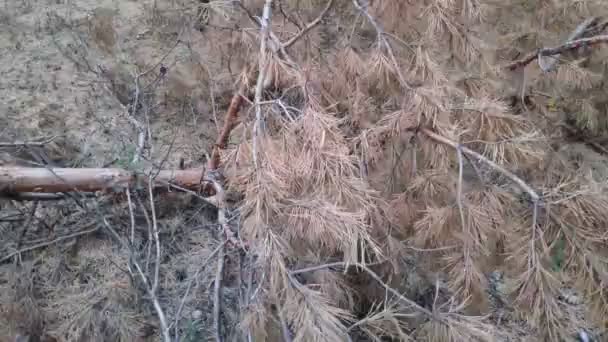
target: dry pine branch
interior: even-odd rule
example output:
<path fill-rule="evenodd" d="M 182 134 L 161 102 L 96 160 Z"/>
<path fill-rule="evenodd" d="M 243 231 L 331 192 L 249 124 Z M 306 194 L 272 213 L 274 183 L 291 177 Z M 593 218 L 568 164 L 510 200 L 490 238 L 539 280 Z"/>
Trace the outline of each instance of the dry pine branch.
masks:
<path fill-rule="evenodd" d="M 525 57 L 517 61 L 515 61 L 504 66 L 505 69 L 514 70 L 521 67 L 524 67 L 538 58 L 558 55 L 568 51 L 577 49 L 583 47 L 592 46 L 608 42 L 608 35 L 600 35 L 593 37 L 580 39 L 571 41 L 559 46 L 551 48 L 543 48 L 531 53 Z"/>

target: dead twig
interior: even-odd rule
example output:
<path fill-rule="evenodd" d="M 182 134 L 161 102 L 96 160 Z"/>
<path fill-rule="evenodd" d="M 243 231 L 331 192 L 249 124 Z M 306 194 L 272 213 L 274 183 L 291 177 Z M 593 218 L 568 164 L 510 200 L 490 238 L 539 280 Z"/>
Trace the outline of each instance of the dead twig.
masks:
<path fill-rule="evenodd" d="M 222 243 L 218 252 L 218 259 L 217 268 L 214 285 L 213 312 L 214 335 L 217 342 L 222 342 L 223 340 L 221 333 L 221 319 L 220 315 L 221 311 L 221 298 L 223 274 L 225 260 L 225 250 L 224 243 Z M 229 241 L 229 233 L 231 233 L 229 225 L 226 219 L 226 215 L 225 211 L 226 207 L 225 194 L 222 186 L 217 179 L 212 179 L 211 181 L 220 204 L 218 208 L 218 222 L 225 235 L 225 241 Z"/>
<path fill-rule="evenodd" d="M 521 189 L 525 191 L 529 196 L 533 205 L 533 209 L 532 226 L 535 231 L 536 229 L 538 206 L 540 201 L 540 197 L 535 190 L 518 176 L 480 154 L 460 144 L 438 134 L 428 129 L 423 128 L 419 131 L 431 139 L 437 142 L 451 147 L 484 163 L 496 171 L 500 172 L 502 174 L 518 185 Z"/>
<path fill-rule="evenodd" d="M 0 263 L 10 259 L 11 258 L 16 255 L 30 251 L 40 248 L 46 247 L 60 242 L 95 232 L 100 228 L 96 227 L 91 229 L 78 232 L 70 234 L 45 242 L 37 244 L 32 246 L 26 247 L 11 253 L 5 256 L 0 259 Z M 88 226 L 95 224 L 93 223 Z"/>
<path fill-rule="evenodd" d="M 156 255 L 154 277 L 154 281 L 151 290 L 154 293 L 156 293 L 158 287 L 161 257 L 161 252 L 159 234 L 158 230 L 157 219 L 155 209 L 154 197 L 152 188 L 151 184 L 152 180 L 150 175 L 150 181 L 148 184 L 149 195 L 152 217 L 152 224 L 156 250 Z"/>
<path fill-rule="evenodd" d="M 583 47 L 588 47 L 608 42 L 608 35 L 599 35 L 593 37 L 580 39 L 571 41 L 559 46 L 550 48 L 543 48 L 533 52 L 521 59 L 510 63 L 504 66 L 505 69 L 514 70 L 521 67 L 524 67 L 535 60 L 540 57 L 555 56 L 571 50 L 574 50 Z"/>
<path fill-rule="evenodd" d="M 137 164 L 142 156 L 145 145 L 146 139 L 146 135 L 147 131 L 145 126 L 139 122 L 136 118 L 137 110 L 139 106 L 140 96 L 140 89 L 139 80 L 142 75 L 139 74 L 134 77 L 135 89 L 135 97 L 133 101 L 130 116 L 127 108 L 126 116 L 133 125 L 138 133 L 137 144 L 135 153 L 131 162 L 133 164 Z"/>
<path fill-rule="evenodd" d="M 461 149 L 460 145 L 456 148 L 458 160 L 458 166 L 459 170 L 457 186 L 457 204 L 459 212 L 462 227 L 463 231 L 467 231 L 466 226 L 467 226 L 462 201 L 462 190 L 463 176 L 464 166 L 462 149 Z"/>
<path fill-rule="evenodd" d="M 300 30 L 303 30 L 302 26 L 291 16 L 286 13 L 283 7 L 283 2 L 282 0 L 278 0 L 277 2 L 278 4 L 278 8 L 280 12 L 286 20 L 293 24 L 295 26 Z"/>
<path fill-rule="evenodd" d="M 380 46 L 384 46 L 389 55 L 394 67 L 400 82 L 401 86 L 407 89 L 411 89 L 411 86 L 407 83 L 402 71 L 393 51 L 393 49 L 389 41 L 386 39 L 384 30 L 374 17 L 371 15 L 367 9 L 367 1 L 365 4 L 361 4 L 358 0 L 352 0 L 353 4 L 357 10 L 365 16 L 370 24 L 373 26 L 376 31 L 377 35 L 377 41 Z"/>
<path fill-rule="evenodd" d="M 271 9 L 273 0 L 266 0 L 264 7 L 263 14 L 260 24 L 261 25 L 260 32 L 260 39 L 261 41 L 260 46 L 259 69 L 254 98 L 255 114 L 255 122 L 253 130 L 253 158 L 256 169 L 258 168 L 257 157 L 257 140 L 259 134 L 264 134 L 263 122 L 264 118 L 262 113 L 261 102 L 264 84 L 267 76 L 266 71 L 268 63 L 267 48 L 267 42 L 269 34 L 269 23 L 271 19 L 272 12 Z"/>
<path fill-rule="evenodd" d="M 291 332 L 288 325 L 281 308 L 277 308 L 277 315 L 278 315 L 281 326 L 282 333 L 283 339 L 286 342 L 292 342 L 293 340 L 292 335 L 291 337 Z"/>
<path fill-rule="evenodd" d="M 217 268 L 214 286 L 213 309 L 213 314 L 214 334 L 216 342 L 222 342 L 223 338 L 221 334 L 221 320 L 220 316 L 221 310 L 221 299 L 222 287 L 223 273 L 225 260 L 225 244 L 223 243 L 219 246 Z"/>
<path fill-rule="evenodd" d="M 333 0 L 329 0 L 324 8 L 320 14 L 303 29 L 299 32 L 293 37 L 286 42 L 281 44 L 283 48 L 288 48 L 298 41 L 299 39 L 316 26 L 320 23 L 323 18 L 332 6 L 333 4 Z"/>
<path fill-rule="evenodd" d="M 129 251 L 130 258 L 130 262 L 134 265 L 138 275 L 140 276 L 142 282 L 158 316 L 161 330 L 161 334 L 164 342 L 171 342 L 169 330 L 167 323 L 166 316 L 156 293 L 155 285 L 151 285 L 149 280 L 146 276 L 140 264 L 137 260 L 135 253 L 131 244 L 124 241 L 116 231 L 109 223 L 107 219 L 101 215 L 98 207 L 98 215 L 100 216 L 105 228 L 121 245 L 121 246 Z M 157 260 L 157 267 L 159 267 L 160 260 Z M 158 281 L 155 277 L 155 283 Z"/>
<path fill-rule="evenodd" d="M 540 197 L 533 188 L 520 178 L 511 172 L 480 154 L 472 150 L 434 132 L 429 129 L 424 129 L 424 128 L 419 131 L 431 139 L 437 142 L 451 147 L 458 150 L 459 148 L 464 153 L 486 164 L 496 171 L 500 172 L 515 183 L 530 196 L 532 200 L 539 201 Z"/>
<path fill-rule="evenodd" d="M 270 28 L 268 28 L 268 36 L 270 39 L 267 43 L 272 52 L 276 53 L 288 63 L 292 67 L 297 70 L 300 69 L 293 59 L 287 52 L 286 49 L 280 41 L 278 37 L 274 34 Z M 262 27 L 262 20 L 255 16 L 253 14 L 240 0 L 239 5 L 242 10 L 246 12 L 251 21 L 255 24 L 261 29 Z"/>
<path fill-rule="evenodd" d="M 133 205 L 130 194 L 130 189 L 128 189 L 124 192 L 126 192 L 130 216 L 131 229 L 130 236 L 130 241 L 131 245 L 134 245 L 135 235 L 135 221 Z"/>
<path fill-rule="evenodd" d="M 21 233 L 17 244 L 17 249 L 20 249 L 22 244 L 22 240 L 23 240 L 29 228 L 33 218 L 34 218 L 39 205 L 39 201 L 35 201 L 32 206 L 30 213 L 27 218 L 22 227 Z"/>
<path fill-rule="evenodd" d="M 54 201 L 66 199 L 66 196 L 62 194 L 44 193 L 25 192 L 21 193 L 5 191 L 0 194 L 0 197 L 16 201 Z"/>
<path fill-rule="evenodd" d="M 40 147 L 45 145 L 51 142 L 57 138 L 59 136 L 51 136 L 53 137 L 45 138 L 40 140 L 32 141 L 26 141 L 4 142 L 0 142 L 0 147 L 29 147 L 33 146 Z"/>
<path fill-rule="evenodd" d="M 570 35 L 566 41 L 566 43 L 578 39 L 582 38 L 585 33 L 593 24 L 597 22 L 598 18 L 594 17 L 587 19 L 577 26 L 576 28 Z M 548 61 L 545 61 L 542 56 L 539 56 L 539 65 L 544 72 L 549 72 L 553 70 L 561 56 L 561 54 L 557 54 L 550 57 Z"/>
<path fill-rule="evenodd" d="M 212 258 L 224 247 L 228 240 L 224 240 L 212 251 L 202 263 L 193 276 L 188 282 L 185 292 L 182 298 L 178 307 L 174 324 L 175 336 L 175 340 L 180 342 L 179 335 L 179 322 L 181 318 L 181 314 L 186 301 L 188 295 L 194 283 L 198 277 L 200 273 L 207 265 Z"/>

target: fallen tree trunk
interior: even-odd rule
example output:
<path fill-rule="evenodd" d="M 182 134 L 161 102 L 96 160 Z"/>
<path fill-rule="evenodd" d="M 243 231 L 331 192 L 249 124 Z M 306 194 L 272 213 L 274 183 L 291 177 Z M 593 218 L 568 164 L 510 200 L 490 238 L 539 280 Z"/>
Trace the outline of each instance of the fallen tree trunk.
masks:
<path fill-rule="evenodd" d="M 117 168 L 39 168 L 17 167 L 0 167 L 0 193 L 54 193 L 79 191 L 80 192 L 118 192 L 130 188 L 147 187 L 150 179 L 147 175 Z M 166 187 L 170 184 L 189 190 L 199 190 L 205 169 L 189 169 L 187 170 L 161 170 L 157 173 L 152 173 L 153 177 L 151 185 L 155 188 Z"/>

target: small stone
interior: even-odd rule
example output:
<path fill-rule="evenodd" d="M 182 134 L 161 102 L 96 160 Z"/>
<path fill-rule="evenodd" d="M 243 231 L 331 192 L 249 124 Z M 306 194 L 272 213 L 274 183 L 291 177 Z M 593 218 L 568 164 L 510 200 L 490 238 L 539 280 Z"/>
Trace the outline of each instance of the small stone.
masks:
<path fill-rule="evenodd" d="M 192 313 L 192 317 L 194 320 L 198 320 L 202 318 L 203 314 L 201 310 L 194 310 Z"/>

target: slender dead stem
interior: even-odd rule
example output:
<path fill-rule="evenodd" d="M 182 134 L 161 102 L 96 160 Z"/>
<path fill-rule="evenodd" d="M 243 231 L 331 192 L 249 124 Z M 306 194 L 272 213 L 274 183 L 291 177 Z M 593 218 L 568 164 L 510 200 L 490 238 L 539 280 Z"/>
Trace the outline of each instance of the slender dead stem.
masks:
<path fill-rule="evenodd" d="M 466 229 L 466 223 L 463 206 L 462 201 L 462 194 L 463 172 L 463 154 L 460 145 L 456 148 L 459 168 L 459 172 L 457 186 L 457 205 L 458 207 L 463 231 L 467 230 Z M 467 238 L 469 237 L 464 237 Z"/>
<path fill-rule="evenodd" d="M 294 44 L 298 40 L 308 32 L 320 23 L 323 18 L 329 10 L 333 4 L 333 0 L 329 0 L 326 5 L 326 6 L 319 15 L 319 16 L 312 21 L 303 29 L 297 34 L 286 42 L 282 44 L 282 48 L 288 48 Z"/>
<path fill-rule="evenodd" d="M 207 265 L 212 258 L 224 247 L 228 240 L 225 240 L 219 244 L 207 257 L 202 263 L 190 280 L 188 282 L 186 290 L 183 295 L 178 308 L 174 324 L 175 336 L 175 340 L 179 342 L 179 322 L 181 318 L 181 314 L 186 301 L 188 295 L 195 281 L 197 280 L 200 273 Z"/>
<path fill-rule="evenodd" d="M 153 303 L 153 305 L 159 317 L 159 319 L 161 327 L 161 332 L 163 337 L 163 341 L 167 342 L 171 342 L 171 340 L 167 323 L 164 312 L 156 295 L 155 293 L 152 299 Z"/>
<path fill-rule="evenodd" d="M 26 141 L 4 142 L 0 142 L 0 147 L 21 147 L 36 146 L 38 147 L 43 146 L 51 142 L 57 138 L 57 136 L 53 136 L 49 138 L 40 139 L 35 141 Z"/>
<path fill-rule="evenodd" d="M 293 341 L 290 330 L 281 308 L 277 308 L 277 315 L 278 315 L 281 326 L 282 333 L 283 339 L 286 342 L 291 342 Z"/>
<path fill-rule="evenodd" d="M 142 208 L 142 212 L 147 223 L 148 239 L 146 255 L 145 272 L 147 275 L 149 272 L 149 262 L 151 254 L 151 241 L 153 241 L 152 224 L 147 211 L 140 197 L 135 192 L 135 196 L 139 206 Z"/>
<path fill-rule="evenodd" d="M 377 39 L 378 43 L 385 47 L 386 51 L 387 51 L 392 62 L 400 82 L 401 86 L 407 89 L 411 89 L 411 86 L 407 83 L 405 78 L 402 72 L 399 64 L 396 58 L 390 42 L 385 38 L 385 34 L 384 30 L 374 17 L 368 11 L 366 5 L 362 5 L 358 0 L 352 0 L 353 4 L 357 10 L 365 16 L 376 31 L 377 35 Z"/>
<path fill-rule="evenodd" d="M 272 31 L 269 27 L 268 30 L 268 36 L 271 40 L 267 41 L 269 47 L 273 52 L 278 53 L 289 63 L 293 66 L 295 65 L 294 60 L 290 57 L 285 48 L 278 38 Z M 251 21 L 255 24 L 262 30 L 262 19 L 258 19 L 258 17 L 254 16 L 252 12 L 246 7 L 243 5 L 242 1 L 238 1 L 239 5 L 242 10 L 246 12 Z"/>
<path fill-rule="evenodd" d="M 146 127 L 142 124 L 136 118 L 137 111 L 140 99 L 140 75 L 136 75 L 134 78 L 135 88 L 135 95 L 132 104 L 131 112 L 132 116 L 129 114 L 128 109 L 126 116 L 130 122 L 134 125 L 138 133 L 137 144 L 135 153 L 131 162 L 134 164 L 138 163 L 143 154 L 143 150 L 145 146 L 146 138 Z"/>
<path fill-rule="evenodd" d="M 267 76 L 266 69 L 268 64 L 267 47 L 267 42 L 269 34 L 269 22 L 271 18 L 272 11 L 271 10 L 273 0 L 266 0 L 261 21 L 260 36 L 260 47 L 259 68 L 254 97 L 255 115 L 255 122 L 253 130 L 253 158 L 256 169 L 258 168 L 257 159 L 257 142 L 259 134 L 264 134 L 263 129 L 263 119 L 262 108 L 260 104 L 264 85 Z"/>
<path fill-rule="evenodd" d="M 126 193 L 127 197 L 129 210 L 130 214 L 130 221 L 131 225 L 130 240 L 131 245 L 135 244 L 134 243 L 135 235 L 135 222 L 133 204 L 131 199 L 130 190 L 131 189 L 126 189 Z"/>
<path fill-rule="evenodd" d="M 575 30 L 571 33 L 566 42 L 570 42 L 574 40 L 579 39 L 583 36 L 590 26 L 597 22 L 598 17 L 593 17 L 587 19 L 577 26 Z M 549 57 L 548 61 L 544 61 L 543 56 L 539 56 L 539 65 L 544 72 L 548 72 L 552 71 L 555 67 L 561 55 L 562 54 L 557 54 Z"/>
<path fill-rule="evenodd" d="M 221 328 L 221 302 L 222 284 L 225 259 L 225 243 L 223 243 L 219 246 L 218 255 L 218 259 L 216 275 L 214 285 L 213 312 L 214 335 L 216 342 L 222 342 L 223 340 Z M 239 245 L 238 242 L 233 236 L 226 218 L 226 199 L 223 187 L 219 180 L 212 178 L 218 174 L 216 173 L 209 174 L 210 179 L 209 180 L 215 191 L 219 203 L 218 210 L 218 221 L 224 233 L 224 241 Z"/>
<path fill-rule="evenodd" d="M 480 154 L 472 150 L 438 134 L 428 129 L 421 129 L 420 132 L 437 142 L 451 147 L 455 149 L 460 149 L 463 153 L 475 158 L 479 161 L 485 163 L 493 169 L 501 173 L 518 185 L 523 190 L 530 196 L 533 202 L 539 202 L 540 197 L 533 188 L 520 178 L 511 172 Z"/>
<path fill-rule="evenodd" d="M 40 248 L 46 247 L 60 242 L 96 232 L 100 227 L 94 227 L 96 228 L 89 229 L 59 237 L 50 241 L 45 242 L 37 244 L 32 246 L 26 247 L 11 253 L 1 258 L 0 259 L 0 263 L 1 263 L 11 258 L 16 255 L 30 251 Z"/>
<path fill-rule="evenodd" d="M 39 205 L 39 201 L 35 201 L 32 205 L 30 212 L 27 218 L 24 222 L 21 228 L 21 233 L 19 239 L 17 243 L 17 249 L 18 251 L 21 247 L 22 242 L 30 227 L 31 223 L 35 216 Z"/>
<path fill-rule="evenodd" d="M 221 300 L 222 287 L 223 273 L 225 261 L 225 245 L 223 242 L 219 247 L 217 268 L 214 286 L 213 313 L 214 334 L 216 342 L 222 342 L 223 338 L 221 334 Z"/>
<path fill-rule="evenodd" d="M 150 285 L 149 281 L 141 267 L 141 266 L 136 257 L 131 245 L 125 242 L 111 225 L 105 217 L 101 217 L 104 226 L 116 240 L 120 243 L 122 247 L 128 250 L 130 255 L 130 259 L 133 264 L 145 287 L 146 291 L 152 302 L 159 319 L 160 326 L 163 342 L 171 342 L 170 334 L 165 315 L 156 293 Z M 100 216 L 102 215 L 98 212 Z"/>
<path fill-rule="evenodd" d="M 56 201 L 68 198 L 62 194 L 46 193 L 24 192 L 19 193 L 13 192 L 0 192 L 0 198 L 10 199 L 16 201 Z M 86 194 L 90 196 L 92 194 Z"/>
<path fill-rule="evenodd" d="M 159 235 L 156 215 L 155 210 L 155 206 L 152 188 L 153 187 L 149 186 L 149 193 L 151 209 L 152 219 L 153 234 L 155 242 L 156 252 L 155 268 L 154 275 L 154 279 L 151 291 L 155 294 L 158 287 L 160 270 L 161 254 L 160 240 Z"/>
<path fill-rule="evenodd" d="M 532 212 L 532 229 L 536 231 L 537 225 L 537 216 L 540 197 L 534 189 L 519 177 L 482 155 L 472 150 L 438 134 L 428 129 L 421 129 L 420 132 L 437 142 L 449 146 L 482 162 L 489 166 L 493 169 L 501 173 L 515 183 L 530 196 L 530 199 L 533 205 Z"/>

